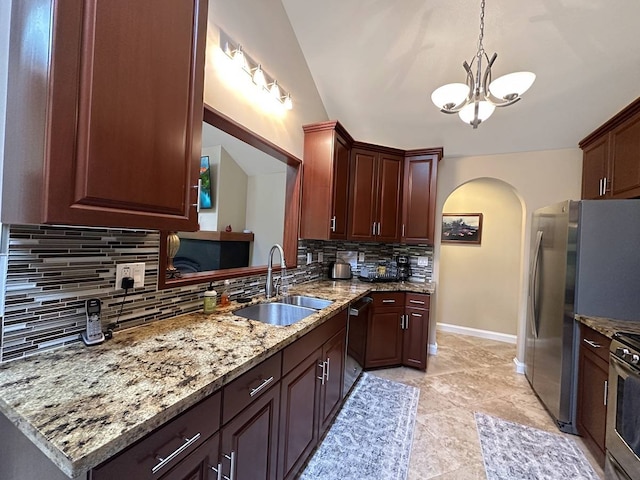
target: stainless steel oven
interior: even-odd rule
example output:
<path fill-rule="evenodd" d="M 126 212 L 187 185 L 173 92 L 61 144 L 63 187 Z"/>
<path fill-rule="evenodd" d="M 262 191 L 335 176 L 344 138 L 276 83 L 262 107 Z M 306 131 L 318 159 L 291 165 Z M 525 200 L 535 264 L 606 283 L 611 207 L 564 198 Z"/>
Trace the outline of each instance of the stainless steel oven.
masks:
<path fill-rule="evenodd" d="M 613 338 L 610 349 L 609 389 L 606 434 L 606 448 L 607 452 L 605 468 L 605 479 L 610 480 L 640 480 L 640 335 L 628 333 L 616 333 Z"/>

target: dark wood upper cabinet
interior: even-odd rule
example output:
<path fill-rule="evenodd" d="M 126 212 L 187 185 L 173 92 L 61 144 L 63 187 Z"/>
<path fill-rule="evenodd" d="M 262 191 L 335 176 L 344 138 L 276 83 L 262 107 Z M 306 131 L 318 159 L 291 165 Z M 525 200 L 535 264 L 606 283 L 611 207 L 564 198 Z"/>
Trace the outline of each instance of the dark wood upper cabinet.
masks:
<path fill-rule="evenodd" d="M 349 161 L 352 139 L 339 122 L 334 121 L 304 126 L 304 169 L 302 195 L 302 215 L 300 223 L 301 238 L 326 240 L 347 238 L 347 218 L 349 179 Z"/>
<path fill-rule="evenodd" d="M 347 239 L 361 241 L 400 242 L 400 210 L 402 195 L 402 171 L 404 159 L 403 152 L 389 149 L 379 150 L 369 146 L 365 147 L 353 147 L 351 154 L 350 182 L 349 221 Z"/>
<path fill-rule="evenodd" d="M 30 0 L 15 3 L 12 14 L 8 87 L 7 128 L 3 188 L 2 221 L 8 223 L 42 223 L 180 230 L 197 230 L 196 202 L 201 140 L 207 0 L 108 0 L 76 0 L 61 2 L 50 0 Z"/>
<path fill-rule="evenodd" d="M 442 148 L 435 149 L 417 150 L 406 152 L 404 163 L 404 177 L 402 211 L 401 239 L 403 243 L 424 244 L 433 244 L 435 237 L 435 217 L 437 170 L 438 164 L 443 154 Z"/>
<path fill-rule="evenodd" d="M 436 148 L 407 151 L 355 141 L 337 121 L 329 121 L 305 126 L 302 199 L 301 205 L 300 237 L 306 239 L 368 241 L 392 243 L 420 243 L 433 244 L 435 225 L 435 213 L 437 174 L 437 165 L 443 154 L 443 148 Z"/>
<path fill-rule="evenodd" d="M 583 151 L 583 168 L 582 199 L 614 198 L 619 199 L 640 197 L 640 97 L 580 142 L 579 146 Z"/>

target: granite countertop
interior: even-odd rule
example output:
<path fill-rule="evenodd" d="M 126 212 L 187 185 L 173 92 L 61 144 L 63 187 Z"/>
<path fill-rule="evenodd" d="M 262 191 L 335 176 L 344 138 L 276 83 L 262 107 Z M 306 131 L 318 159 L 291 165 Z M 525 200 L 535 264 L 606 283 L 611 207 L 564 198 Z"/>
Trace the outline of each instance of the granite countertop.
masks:
<path fill-rule="evenodd" d="M 335 300 L 332 305 L 290 326 L 282 327 L 269 325 L 235 316 L 232 312 L 244 306 L 234 302 L 212 314 L 194 313 L 151 323 L 116 333 L 112 339 L 98 346 L 89 347 L 79 344 L 0 365 L 0 411 L 30 439 L 70 478 L 80 476 L 196 403 L 303 335 L 354 301 L 372 291 L 408 291 L 433 294 L 434 285 L 426 283 L 369 283 L 353 280 L 312 282 L 293 286 L 290 293 Z M 256 297 L 251 303 L 265 301 L 264 297 Z"/>
<path fill-rule="evenodd" d="M 627 332 L 640 334 L 640 321 L 629 321 L 610 319 L 609 318 L 595 317 L 576 314 L 574 319 L 611 339 L 616 332 Z"/>

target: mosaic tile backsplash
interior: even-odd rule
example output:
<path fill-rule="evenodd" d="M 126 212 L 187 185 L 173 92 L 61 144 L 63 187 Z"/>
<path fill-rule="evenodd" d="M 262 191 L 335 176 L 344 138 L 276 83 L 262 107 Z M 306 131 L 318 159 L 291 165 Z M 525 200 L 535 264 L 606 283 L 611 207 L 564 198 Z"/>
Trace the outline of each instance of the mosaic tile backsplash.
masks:
<path fill-rule="evenodd" d="M 8 252 L 5 292 L 5 309 L 0 331 L 0 363 L 79 341 L 86 324 L 85 301 L 96 296 L 102 301 L 102 322 L 104 327 L 118 320 L 121 329 L 202 309 L 202 294 L 206 285 L 198 285 L 157 291 L 160 237 L 158 232 L 42 226 L 27 226 L 11 225 L 9 229 Z M 290 284 L 300 283 L 326 278 L 329 262 L 334 261 L 338 251 L 357 251 L 365 254 L 365 262 L 392 259 L 397 255 L 409 255 L 415 280 L 431 280 L 432 268 L 432 247 L 422 246 L 312 241 L 300 240 L 298 247 L 298 268 L 286 272 Z M 145 262 L 145 287 L 133 289 L 124 299 L 122 290 L 115 290 L 115 264 L 127 262 Z M 232 299 L 242 296 L 254 296 L 264 292 L 265 275 L 259 275 L 231 280 L 230 295 Z M 429 256 L 428 267 L 417 267 L 417 256 Z M 312 253 L 313 263 L 306 265 L 307 253 Z M 323 252 L 323 264 L 317 263 L 318 252 Z M 220 292 L 222 281 L 213 285 Z"/>

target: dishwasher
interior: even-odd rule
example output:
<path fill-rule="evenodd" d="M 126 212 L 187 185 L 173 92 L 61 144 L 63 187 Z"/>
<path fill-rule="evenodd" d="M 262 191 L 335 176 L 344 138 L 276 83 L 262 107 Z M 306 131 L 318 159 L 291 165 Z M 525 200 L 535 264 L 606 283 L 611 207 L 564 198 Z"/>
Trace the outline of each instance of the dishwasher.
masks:
<path fill-rule="evenodd" d="M 370 305 L 372 301 L 372 297 L 363 297 L 350 305 L 347 326 L 347 345 L 345 351 L 345 368 L 344 375 L 343 398 L 347 395 L 359 377 L 363 369 L 366 344 L 367 326 Z"/>

